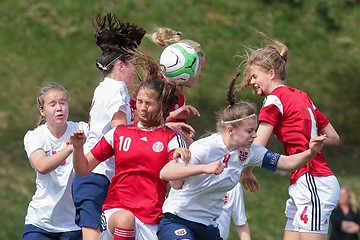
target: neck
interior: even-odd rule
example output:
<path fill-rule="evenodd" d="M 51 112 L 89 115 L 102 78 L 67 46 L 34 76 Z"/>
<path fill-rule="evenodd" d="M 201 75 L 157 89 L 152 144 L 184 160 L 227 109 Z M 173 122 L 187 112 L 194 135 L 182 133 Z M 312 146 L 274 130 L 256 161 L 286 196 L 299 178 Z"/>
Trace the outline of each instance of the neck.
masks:
<path fill-rule="evenodd" d="M 64 134 L 67 128 L 67 123 L 65 122 L 62 126 L 58 127 L 60 126 L 54 126 L 47 123 L 47 126 L 49 130 L 52 134 L 53 136 L 57 138 L 61 138 Z"/>
<path fill-rule="evenodd" d="M 231 152 L 237 149 L 237 147 L 232 145 L 231 143 L 231 139 L 230 135 L 229 135 L 225 133 L 221 133 L 222 139 L 224 144 L 228 150 L 230 152 Z"/>
<path fill-rule="evenodd" d="M 274 82 L 271 84 L 270 92 L 271 92 L 276 88 L 281 85 L 283 85 L 283 81 L 279 81 L 281 80 Z"/>
<path fill-rule="evenodd" d="M 150 131 L 154 130 L 163 126 L 163 124 L 161 124 L 154 126 L 149 126 L 148 124 L 144 123 L 143 123 L 139 121 L 137 125 L 138 127 L 139 128 L 146 131 Z"/>

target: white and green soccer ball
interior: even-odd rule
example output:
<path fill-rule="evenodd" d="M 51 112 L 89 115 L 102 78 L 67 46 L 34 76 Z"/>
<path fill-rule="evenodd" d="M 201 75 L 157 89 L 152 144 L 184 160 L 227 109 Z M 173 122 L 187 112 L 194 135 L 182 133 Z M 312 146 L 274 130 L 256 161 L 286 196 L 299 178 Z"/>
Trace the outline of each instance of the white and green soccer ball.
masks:
<path fill-rule="evenodd" d="M 163 68 L 164 73 L 167 78 L 171 80 L 177 80 L 186 81 L 192 78 L 196 75 L 199 65 L 199 58 L 197 53 L 192 47 L 187 44 L 183 43 L 175 43 L 166 47 L 163 51 L 160 57 L 160 64 Z"/>

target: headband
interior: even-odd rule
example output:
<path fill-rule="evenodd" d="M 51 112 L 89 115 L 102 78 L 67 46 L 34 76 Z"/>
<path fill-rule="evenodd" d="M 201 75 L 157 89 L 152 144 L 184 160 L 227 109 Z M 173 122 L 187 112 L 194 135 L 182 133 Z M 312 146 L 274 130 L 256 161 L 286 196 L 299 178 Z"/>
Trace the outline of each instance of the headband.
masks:
<path fill-rule="evenodd" d="M 237 119 L 226 121 L 221 121 L 221 123 L 226 124 L 234 123 L 247 119 L 252 117 L 256 117 L 256 116 L 255 112 L 254 114 L 249 115 L 245 117 Z"/>

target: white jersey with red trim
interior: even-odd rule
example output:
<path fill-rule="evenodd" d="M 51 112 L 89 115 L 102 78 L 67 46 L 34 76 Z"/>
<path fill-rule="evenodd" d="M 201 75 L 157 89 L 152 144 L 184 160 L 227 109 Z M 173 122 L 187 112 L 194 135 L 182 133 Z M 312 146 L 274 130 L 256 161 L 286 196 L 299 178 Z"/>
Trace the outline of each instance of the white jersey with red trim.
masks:
<path fill-rule="evenodd" d="M 250 149 L 246 148 L 229 152 L 225 145 L 221 136 L 218 132 L 205 138 L 200 139 L 191 144 L 189 148 L 191 152 L 190 164 L 207 164 L 217 160 L 221 160 L 224 166 L 224 170 L 220 175 L 208 174 L 202 174 L 186 178 L 181 190 L 171 189 L 163 207 L 163 212 L 169 212 L 185 219 L 207 225 L 216 225 L 215 220 L 220 216 L 223 206 L 223 200 L 225 193 L 233 188 L 239 181 L 242 170 L 247 166 L 259 166 L 275 171 L 280 154 L 272 153 L 262 146 L 253 144 Z"/>
<path fill-rule="evenodd" d="M 127 124 L 133 123 L 134 119 L 134 114 L 132 109 L 130 106 L 130 96 L 125 82 L 105 77 L 103 81 L 98 85 L 94 92 L 92 103 L 89 115 L 88 130 L 87 141 L 84 147 L 84 151 L 88 152 L 100 139 L 104 135 L 111 129 L 111 120 L 116 112 L 123 112 L 126 116 Z M 113 170 L 114 166 L 113 159 L 109 159 L 109 160 L 97 166 L 92 172 L 105 175 L 110 181 L 114 173 Z"/>
<path fill-rule="evenodd" d="M 109 187 L 108 194 L 103 206 L 103 210 L 118 208 L 122 208 L 127 209 L 143 222 L 153 224 L 158 224 L 162 216 L 162 206 L 165 199 L 168 181 L 159 180 L 160 171 L 169 161 L 173 159 L 173 153 L 176 148 L 187 147 L 182 137 L 167 127 L 163 126 L 148 132 L 137 125 L 128 126 L 118 126 L 110 130 L 91 151 L 96 159 L 103 161 L 112 156 L 115 156 L 115 174 Z"/>
<path fill-rule="evenodd" d="M 31 224 L 50 232 L 63 232 L 79 230 L 81 229 L 76 225 L 74 220 L 75 214 L 75 208 L 71 193 L 71 188 L 74 175 L 72 157 L 72 153 L 54 170 L 46 174 L 41 174 L 34 167 L 36 174 L 36 191 L 28 207 L 27 214 L 25 218 L 25 224 Z M 67 145 L 71 144 L 70 136 L 75 130 L 82 129 L 83 124 L 86 128 L 86 123 L 80 123 L 67 121 L 67 128 L 62 137 L 58 138 L 54 137 L 45 124 L 39 126 L 33 130 L 27 132 L 24 138 L 24 144 L 26 153 L 29 157 L 36 150 L 41 149 L 45 152 L 46 156 L 51 156 L 64 149 Z"/>
<path fill-rule="evenodd" d="M 260 109 L 259 122 L 266 122 L 270 124 L 274 127 L 273 133 L 279 141 L 283 143 L 286 156 L 302 152 L 308 149 L 311 137 L 318 136 L 320 130 L 324 128 L 329 122 L 329 121 L 315 106 L 308 95 L 304 92 L 297 89 L 282 85 L 280 85 L 272 91 L 272 93 L 265 98 L 262 108 Z M 314 176 L 328 176 L 333 174 L 321 150 L 315 157 L 315 158 L 303 167 L 292 172 L 290 176 L 290 184 L 292 184 L 302 175 L 307 172 Z"/>
<path fill-rule="evenodd" d="M 229 236 L 230 224 L 231 226 L 231 219 L 236 226 L 240 226 L 245 225 L 247 221 L 245 209 L 245 205 L 242 188 L 242 186 L 239 181 L 234 188 L 226 193 L 224 197 L 224 206 L 222 212 L 220 216 L 217 220 L 218 226 L 220 232 L 220 236 L 225 240 L 227 240 Z"/>

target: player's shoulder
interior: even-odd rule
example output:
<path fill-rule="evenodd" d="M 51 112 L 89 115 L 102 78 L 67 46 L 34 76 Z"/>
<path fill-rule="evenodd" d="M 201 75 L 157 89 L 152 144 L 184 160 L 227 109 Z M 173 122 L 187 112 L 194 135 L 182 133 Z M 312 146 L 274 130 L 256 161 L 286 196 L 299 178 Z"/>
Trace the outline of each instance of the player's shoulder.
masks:
<path fill-rule="evenodd" d="M 284 85 L 282 85 L 278 87 L 270 94 L 278 96 L 281 98 L 284 97 L 289 97 L 293 98 L 299 96 L 309 97 L 307 93 L 304 91 L 297 88 L 292 87 Z"/>
<path fill-rule="evenodd" d="M 32 129 L 27 131 L 25 135 L 25 137 L 28 136 L 33 135 L 44 134 L 47 129 L 47 128 L 46 124 L 41 124 L 43 125 L 36 126 L 36 127 Z"/>
<path fill-rule="evenodd" d="M 210 135 L 205 137 L 200 138 L 192 143 L 189 148 L 191 149 L 189 150 L 202 151 L 208 151 L 217 149 L 218 148 L 214 146 L 220 146 L 222 142 L 221 135 L 218 133 L 214 133 Z"/>
<path fill-rule="evenodd" d="M 271 105 L 276 105 L 280 110 L 284 107 L 294 103 L 298 101 L 302 101 L 305 99 L 309 99 L 307 93 L 295 88 L 284 85 L 282 85 L 278 87 L 264 99 L 263 106 L 264 107 Z"/>

